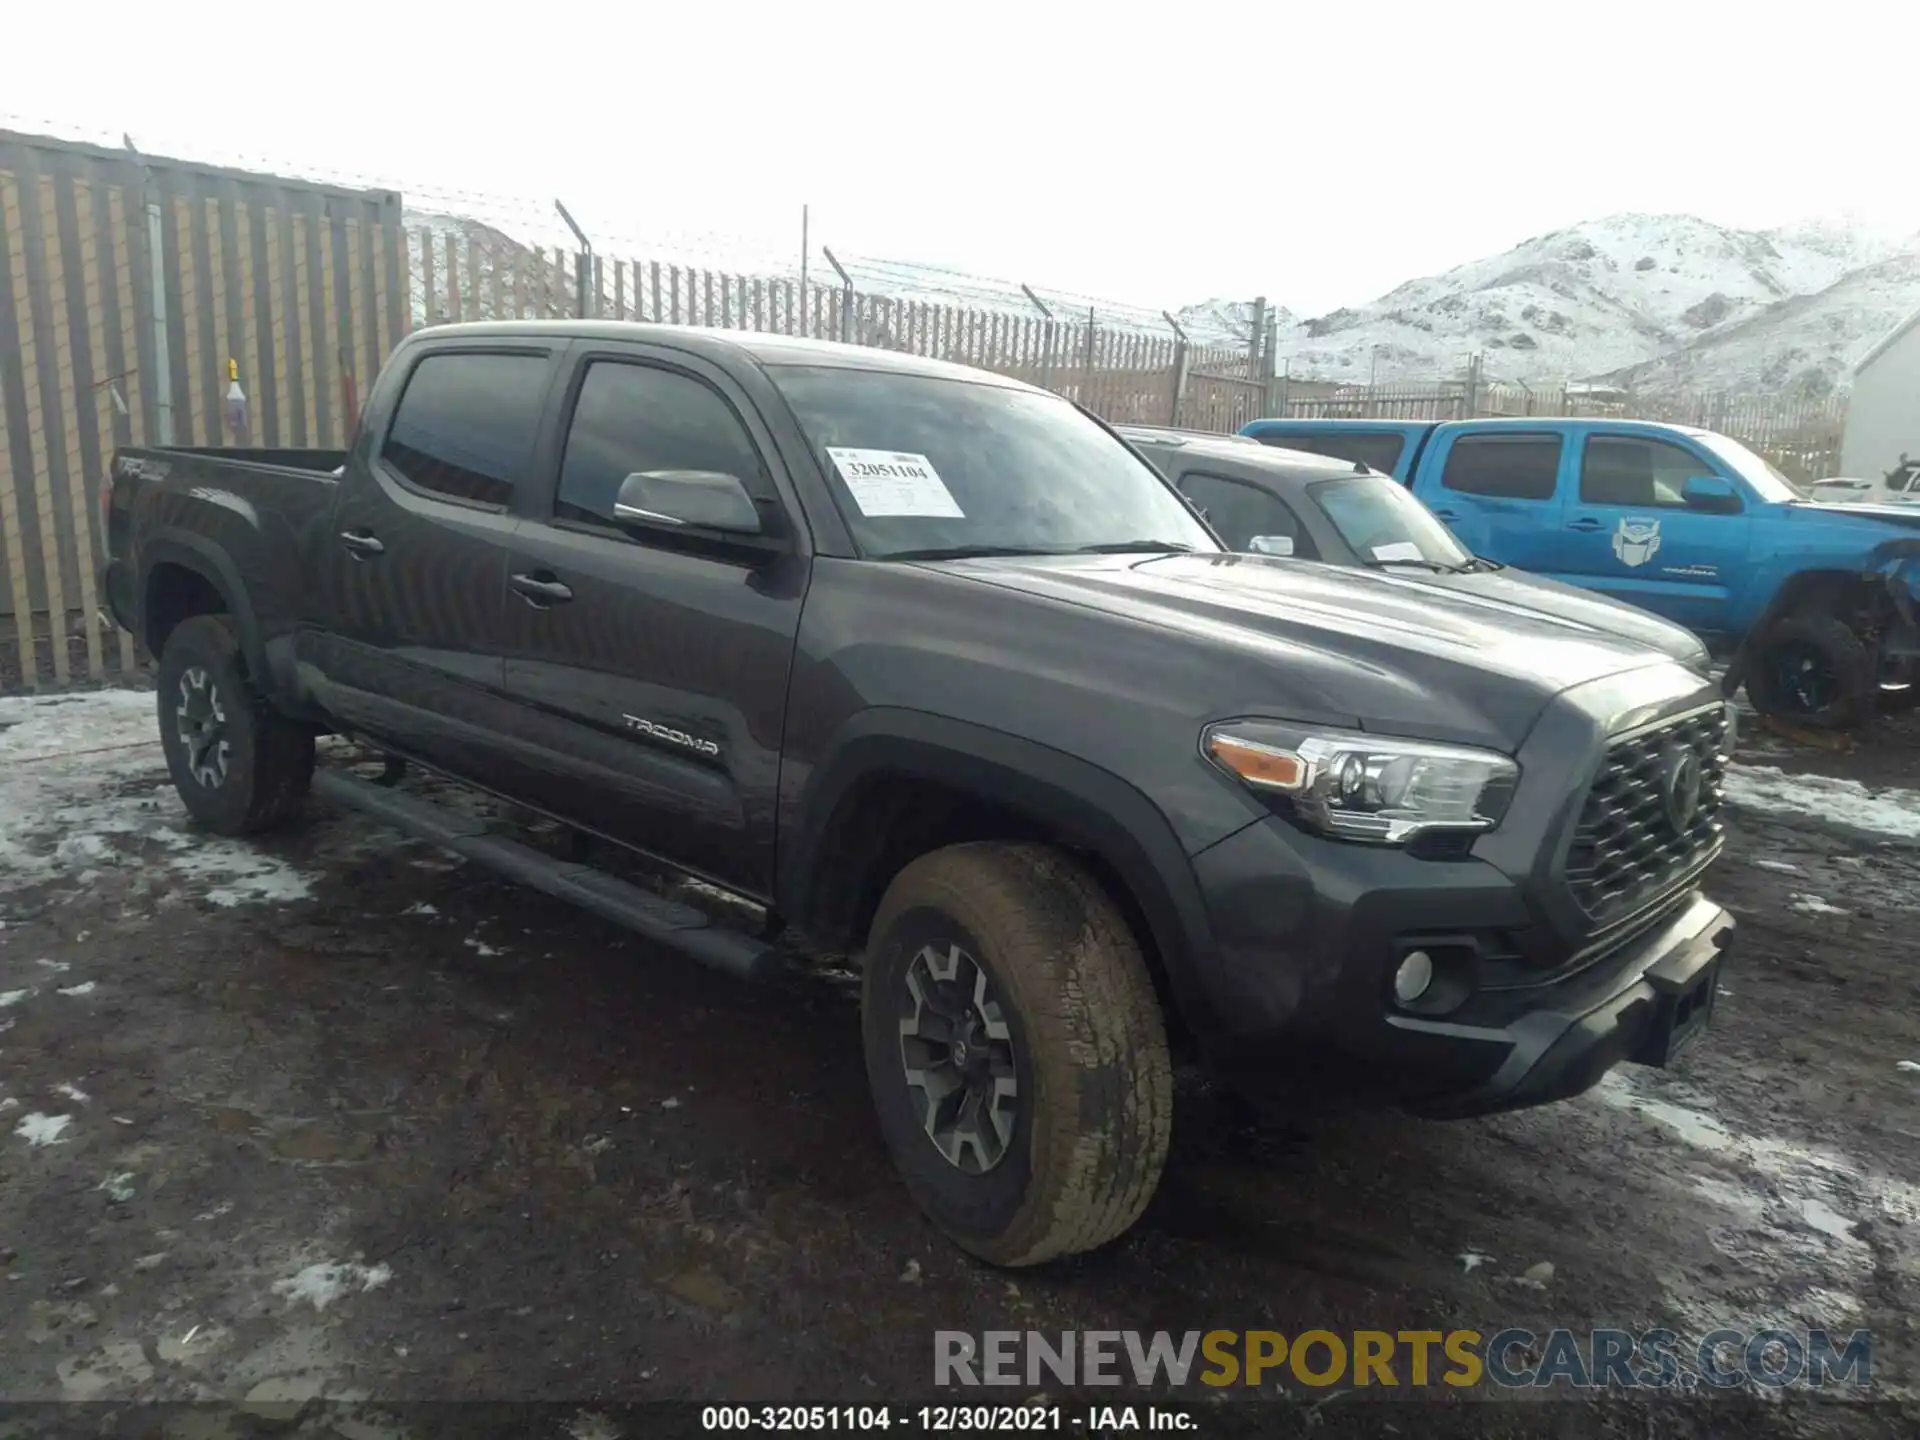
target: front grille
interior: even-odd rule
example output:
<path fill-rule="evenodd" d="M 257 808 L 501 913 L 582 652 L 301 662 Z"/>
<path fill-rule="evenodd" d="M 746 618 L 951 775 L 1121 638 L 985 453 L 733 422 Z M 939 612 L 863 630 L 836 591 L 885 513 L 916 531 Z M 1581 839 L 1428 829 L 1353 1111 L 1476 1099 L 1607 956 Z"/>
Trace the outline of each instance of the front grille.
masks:
<path fill-rule="evenodd" d="M 1721 845 L 1727 711 L 1717 705 L 1615 739 L 1587 796 L 1568 855 L 1566 877 L 1574 898 L 1597 930 L 1633 915 L 1680 886 L 1708 861 Z M 1684 812 L 1686 777 L 1679 767 L 1689 755 L 1699 774 L 1698 798 L 1690 814 Z M 1680 790 L 1681 824 L 1675 825 L 1674 790 Z"/>

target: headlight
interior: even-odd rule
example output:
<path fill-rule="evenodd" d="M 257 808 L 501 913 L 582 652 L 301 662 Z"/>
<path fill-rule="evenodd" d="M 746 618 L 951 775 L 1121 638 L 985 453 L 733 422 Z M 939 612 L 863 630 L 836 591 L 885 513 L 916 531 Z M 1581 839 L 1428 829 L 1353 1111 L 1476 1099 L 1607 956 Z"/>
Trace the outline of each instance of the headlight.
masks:
<path fill-rule="evenodd" d="M 1348 732 L 1294 727 L 1270 721 L 1234 721 L 1212 726 L 1203 735 L 1203 750 L 1216 763 L 1255 790 L 1285 798 L 1299 822 L 1332 837 L 1376 843 L 1401 844 L 1418 835 L 1438 831 L 1470 833 L 1492 829 L 1504 816 L 1519 776 L 1519 768 L 1508 756 L 1472 748 Z"/>

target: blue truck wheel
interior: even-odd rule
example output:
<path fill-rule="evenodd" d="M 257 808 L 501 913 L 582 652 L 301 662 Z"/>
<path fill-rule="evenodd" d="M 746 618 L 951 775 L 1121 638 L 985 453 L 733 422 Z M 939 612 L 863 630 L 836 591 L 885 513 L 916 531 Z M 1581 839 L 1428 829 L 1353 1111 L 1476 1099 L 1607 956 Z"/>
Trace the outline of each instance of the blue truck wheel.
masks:
<path fill-rule="evenodd" d="M 1786 617 L 1774 625 L 1763 640 L 1747 678 L 1748 695 L 1760 712 L 1818 728 L 1845 729 L 1861 723 L 1871 716 L 1879 687 L 1874 663 L 1866 647 L 1847 625 L 1831 615 L 1812 614 Z"/>

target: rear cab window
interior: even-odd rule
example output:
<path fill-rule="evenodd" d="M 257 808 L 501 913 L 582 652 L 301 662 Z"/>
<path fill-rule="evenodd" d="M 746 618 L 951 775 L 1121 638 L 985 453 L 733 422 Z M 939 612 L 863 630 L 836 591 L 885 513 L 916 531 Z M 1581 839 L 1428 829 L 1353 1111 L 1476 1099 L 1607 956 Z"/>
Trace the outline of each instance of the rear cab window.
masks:
<path fill-rule="evenodd" d="M 1364 464 L 1369 468 L 1387 474 L 1395 473 L 1407 443 L 1407 437 L 1392 431 L 1348 431 L 1343 430 L 1298 434 L 1261 434 L 1256 437 L 1263 445 L 1308 453 Z"/>
<path fill-rule="evenodd" d="M 1555 499 L 1563 446 L 1562 436 L 1544 434 L 1466 434 L 1456 437 L 1448 451 L 1439 483 L 1445 490 L 1488 498 L 1541 502 Z"/>
<path fill-rule="evenodd" d="M 546 354 L 442 351 L 425 354 L 411 370 L 382 444 L 379 459 L 411 488 L 431 496 L 494 509 L 507 509 L 517 488 L 527 483 L 544 402 L 550 362 Z"/>

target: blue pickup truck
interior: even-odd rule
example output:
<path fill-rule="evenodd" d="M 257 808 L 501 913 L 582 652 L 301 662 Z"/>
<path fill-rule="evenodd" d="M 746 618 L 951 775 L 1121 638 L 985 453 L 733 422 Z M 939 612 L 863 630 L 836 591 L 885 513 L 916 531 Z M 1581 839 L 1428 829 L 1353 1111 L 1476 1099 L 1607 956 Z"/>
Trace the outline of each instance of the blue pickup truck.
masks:
<path fill-rule="evenodd" d="M 1904 707 L 1916 699 L 1916 661 L 1920 661 L 1920 510 L 1910 507 L 1818 503 L 1740 442 L 1706 430 L 1647 422 L 1572 418 L 1525 418 L 1436 423 L 1382 420 L 1257 420 L 1240 432 L 1265 444 L 1353 461 L 1401 479 L 1478 556 L 1605 593 L 1689 627 L 1729 662 L 1727 692 L 1744 683 L 1755 708 L 1813 725 L 1838 729 L 1862 723 L 1878 709 Z"/>

